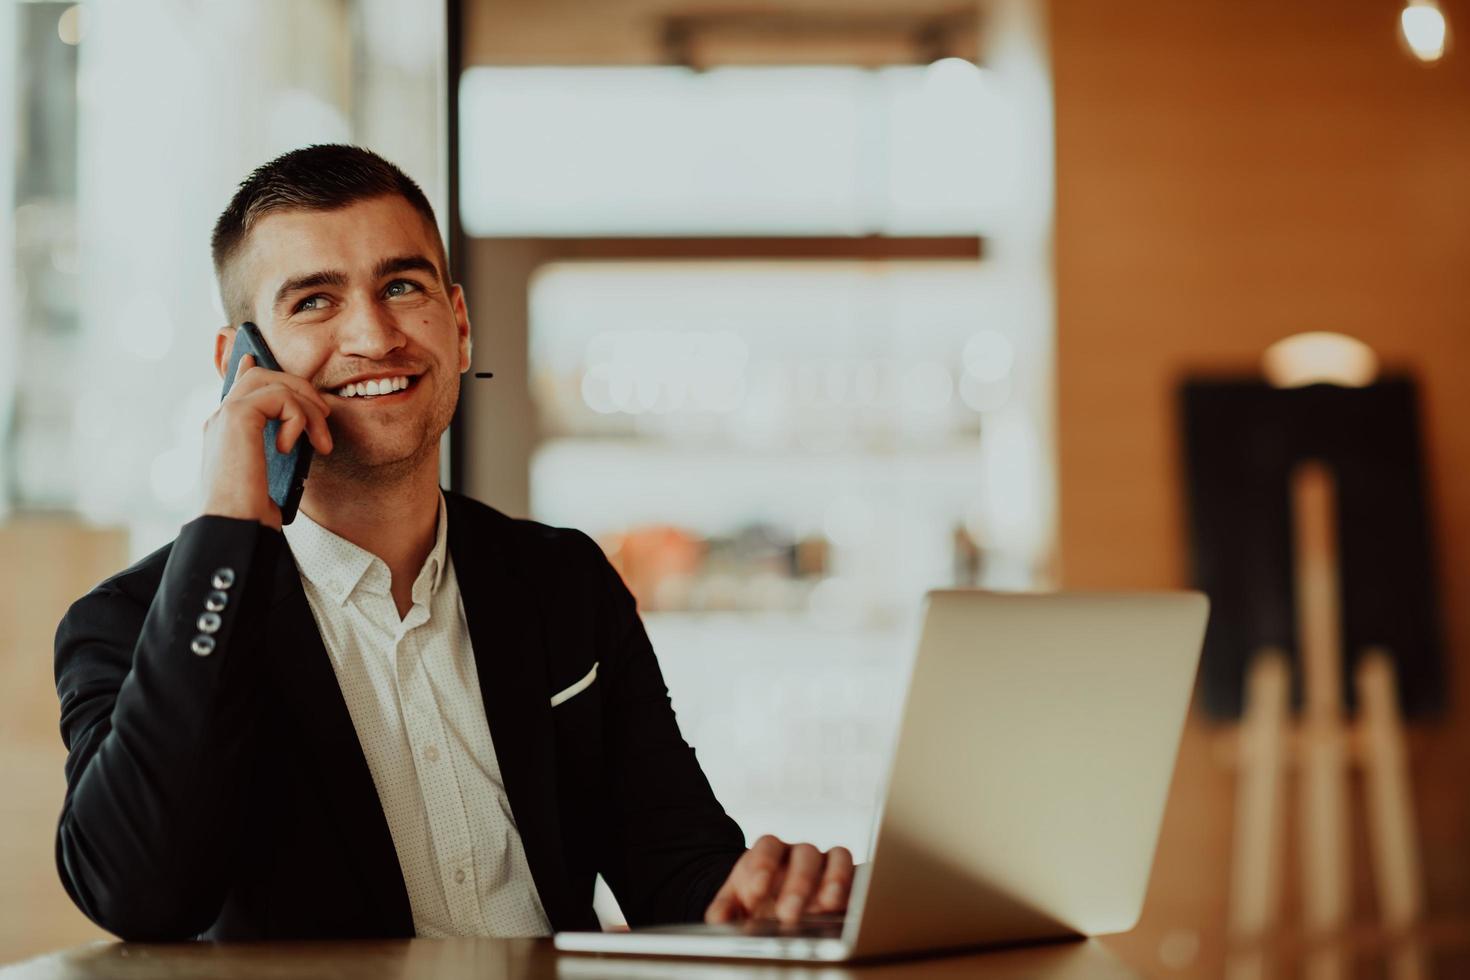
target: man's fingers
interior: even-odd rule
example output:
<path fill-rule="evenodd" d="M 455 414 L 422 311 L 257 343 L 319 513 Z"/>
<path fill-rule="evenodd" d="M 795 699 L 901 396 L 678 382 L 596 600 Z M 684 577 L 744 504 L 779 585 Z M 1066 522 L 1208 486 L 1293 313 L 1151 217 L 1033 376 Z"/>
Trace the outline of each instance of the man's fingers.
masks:
<path fill-rule="evenodd" d="M 835 847 L 825 854 L 811 844 L 790 845 L 771 835 L 757 841 L 737 862 L 704 914 L 707 923 L 723 923 L 741 919 L 775 917 L 786 923 L 797 922 L 805 912 L 841 912 L 847 907 L 855 872 L 853 857 L 847 848 Z"/>
<path fill-rule="evenodd" d="M 736 895 L 731 879 L 727 879 L 718 892 L 706 911 L 705 918 L 706 923 L 717 924 L 729 922 L 734 917 L 737 910 Z"/>
<path fill-rule="evenodd" d="M 332 447 L 332 441 L 325 417 L 315 403 L 299 397 L 293 389 L 284 385 L 272 385 L 252 393 L 236 410 L 257 412 L 268 421 L 274 419 L 282 422 L 277 434 L 276 447 L 279 452 L 289 452 L 303 431 L 307 431 L 314 447 L 320 452 L 329 453 Z"/>
<path fill-rule="evenodd" d="M 293 414 L 288 417 L 284 418 L 277 432 L 276 449 L 282 453 L 289 453 L 307 424 L 303 414 Z"/>
<path fill-rule="evenodd" d="M 306 379 L 291 375 L 284 375 L 285 382 L 306 395 L 320 408 L 324 416 L 331 414 L 331 404 L 327 401 L 325 392 L 319 390 Z"/>
<path fill-rule="evenodd" d="M 330 414 L 331 409 L 323 393 L 314 387 L 310 382 L 303 378 L 281 372 L 273 372 L 269 377 L 271 381 L 285 386 L 300 397 L 314 405 L 324 416 Z"/>
<path fill-rule="evenodd" d="M 273 376 L 281 373 L 272 371 L 259 365 L 252 354 L 244 354 L 237 365 L 236 374 L 227 398 L 245 398 L 252 392 L 268 385 L 272 382 Z"/>
<path fill-rule="evenodd" d="M 245 354 L 241 358 L 237 365 L 236 374 L 231 383 L 230 394 L 233 394 L 236 388 L 241 382 L 244 375 L 251 367 L 255 366 L 255 359 L 253 355 Z"/>
<path fill-rule="evenodd" d="M 773 862 L 777 867 L 783 862 L 790 845 L 773 835 L 767 834 L 759 838 L 747 853 L 747 857 L 753 857 Z"/>
<path fill-rule="evenodd" d="M 281 424 L 277 437 L 277 449 L 282 452 L 288 452 L 298 444 L 300 437 L 304 432 L 319 451 L 329 451 L 330 443 L 324 419 L 315 407 L 290 395 L 284 397 L 280 416 Z"/>
<path fill-rule="evenodd" d="M 310 422 L 310 435 L 312 443 L 317 452 L 325 454 L 331 453 L 333 442 L 325 414 L 320 412 L 311 413 Z"/>
<path fill-rule="evenodd" d="M 318 408 L 323 415 L 330 415 L 331 407 L 323 393 L 304 378 L 281 371 L 275 371 L 259 366 L 252 355 L 246 353 L 240 360 L 234 382 L 227 397 L 232 398 L 244 398 L 259 390 L 275 385 L 283 386 Z"/>
<path fill-rule="evenodd" d="M 813 894 L 821 877 L 823 866 L 823 854 L 812 844 L 796 844 L 790 851 L 785 881 L 776 904 L 776 915 L 782 922 L 794 922 L 798 920 Z"/>
<path fill-rule="evenodd" d="M 785 861 L 790 846 L 770 834 L 759 838 L 739 861 L 744 865 L 737 888 L 741 904 L 747 913 L 754 914 L 765 900 L 773 894 L 777 876 Z"/>
<path fill-rule="evenodd" d="M 838 846 L 827 852 L 825 869 L 821 881 L 809 907 L 821 912 L 835 912 L 844 910 L 847 905 L 854 874 L 854 862 L 851 853 L 847 848 Z"/>

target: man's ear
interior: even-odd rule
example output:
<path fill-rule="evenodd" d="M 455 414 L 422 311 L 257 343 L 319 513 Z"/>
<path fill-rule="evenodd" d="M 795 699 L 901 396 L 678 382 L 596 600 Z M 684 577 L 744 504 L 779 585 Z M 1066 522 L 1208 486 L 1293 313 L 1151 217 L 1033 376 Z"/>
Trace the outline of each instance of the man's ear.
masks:
<path fill-rule="evenodd" d="M 451 298 L 458 333 L 460 373 L 468 372 L 470 366 L 472 342 L 470 325 L 462 285 L 457 283 L 452 285 Z"/>
<path fill-rule="evenodd" d="M 225 376 L 234 342 L 237 327 L 233 325 L 226 325 L 218 330 L 216 337 L 214 359 L 219 376 L 223 380 Z"/>

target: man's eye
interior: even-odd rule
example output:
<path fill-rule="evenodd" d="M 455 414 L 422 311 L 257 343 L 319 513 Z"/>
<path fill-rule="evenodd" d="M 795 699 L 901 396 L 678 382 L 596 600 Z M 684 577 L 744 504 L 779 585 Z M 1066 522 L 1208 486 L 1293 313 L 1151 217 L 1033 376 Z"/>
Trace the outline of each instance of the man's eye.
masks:
<path fill-rule="evenodd" d="M 417 283 L 407 280 L 397 280 L 389 284 L 385 292 L 389 297 L 404 295 L 408 290 L 418 291 L 420 288 Z M 404 292 L 395 292 L 396 287 L 405 287 Z"/>
<path fill-rule="evenodd" d="M 294 312 L 314 311 L 321 308 L 320 305 L 310 305 L 324 303 L 327 298 L 320 294 L 316 294 L 305 299 L 296 305 Z"/>

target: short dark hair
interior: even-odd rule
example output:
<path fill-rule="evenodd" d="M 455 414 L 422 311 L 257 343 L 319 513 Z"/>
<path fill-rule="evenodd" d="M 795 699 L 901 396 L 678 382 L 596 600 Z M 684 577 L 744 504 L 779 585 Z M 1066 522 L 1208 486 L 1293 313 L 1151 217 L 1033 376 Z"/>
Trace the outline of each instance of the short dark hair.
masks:
<path fill-rule="evenodd" d="M 416 182 L 395 165 L 366 148 L 340 144 L 317 144 L 287 152 L 257 168 L 243 181 L 215 225 L 211 239 L 212 259 L 225 310 L 233 324 L 251 317 L 248 297 L 232 295 L 226 284 L 228 266 L 244 244 L 254 225 L 269 213 L 286 210 L 333 210 L 375 197 L 398 194 L 424 218 L 437 248 L 441 279 L 449 285 L 447 258 L 432 206 Z"/>

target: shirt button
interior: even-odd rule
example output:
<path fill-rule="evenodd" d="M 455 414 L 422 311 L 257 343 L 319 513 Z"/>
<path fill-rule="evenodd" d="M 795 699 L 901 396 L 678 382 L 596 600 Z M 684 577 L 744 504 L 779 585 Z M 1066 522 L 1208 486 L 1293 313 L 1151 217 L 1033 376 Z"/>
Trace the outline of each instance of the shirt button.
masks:
<path fill-rule="evenodd" d="M 216 612 L 208 611 L 201 614 L 198 618 L 196 625 L 202 634 L 213 634 L 219 630 L 222 622 L 220 615 Z"/>
<path fill-rule="evenodd" d="M 454 876 L 455 883 L 464 883 L 466 876 L 463 869 L 456 869 Z"/>
<path fill-rule="evenodd" d="M 215 589 L 226 590 L 230 588 L 234 583 L 236 578 L 235 571 L 229 567 L 222 567 L 216 570 L 212 578 L 212 584 Z"/>
<path fill-rule="evenodd" d="M 228 597 L 225 592 L 216 590 L 208 593 L 204 601 L 204 606 L 206 610 L 213 612 L 218 612 L 223 610 L 226 606 L 228 602 Z"/>
<path fill-rule="evenodd" d="M 423 752 L 423 757 L 430 762 L 434 762 L 438 760 L 439 756 L 439 751 L 435 745 L 428 745 Z"/>
<path fill-rule="evenodd" d="M 191 645 L 191 650 L 197 655 L 202 657 L 210 655 L 214 651 L 216 643 L 214 637 L 206 634 L 200 634 L 193 638 Z"/>

